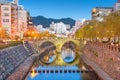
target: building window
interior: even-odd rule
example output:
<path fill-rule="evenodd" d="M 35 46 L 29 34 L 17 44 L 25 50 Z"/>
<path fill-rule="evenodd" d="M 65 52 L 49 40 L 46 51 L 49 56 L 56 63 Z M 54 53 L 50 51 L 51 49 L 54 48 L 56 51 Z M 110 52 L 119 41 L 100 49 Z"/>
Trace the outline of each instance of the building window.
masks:
<path fill-rule="evenodd" d="M 7 11 L 10 9 L 7 7 L 2 8 Z"/>
<path fill-rule="evenodd" d="M 9 13 L 4 13 L 4 16 L 9 16 Z"/>
<path fill-rule="evenodd" d="M 3 19 L 3 22 L 9 22 L 9 19 Z"/>

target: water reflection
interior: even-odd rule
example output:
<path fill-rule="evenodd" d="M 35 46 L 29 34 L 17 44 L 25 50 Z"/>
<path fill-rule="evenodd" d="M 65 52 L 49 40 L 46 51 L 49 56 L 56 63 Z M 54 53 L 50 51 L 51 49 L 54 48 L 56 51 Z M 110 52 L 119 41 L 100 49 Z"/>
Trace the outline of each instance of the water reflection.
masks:
<path fill-rule="evenodd" d="M 68 63 L 72 62 L 73 60 L 74 62 L 75 56 L 75 52 L 74 52 L 70 49 L 64 49 L 66 50 L 62 50 L 61 55 L 64 61 Z"/>
<path fill-rule="evenodd" d="M 37 71 L 35 74 L 38 74 L 33 77 L 30 75 L 34 73 L 29 73 L 29 74 L 26 79 L 27 80 L 82 80 L 82 76 L 80 72 L 78 72 L 76 71 L 80 69 L 76 66 L 60 66 L 62 67 L 58 66 L 40 66 L 37 68 L 34 69 Z"/>
<path fill-rule="evenodd" d="M 49 51 L 47 55 L 46 55 L 42 58 L 40 60 L 45 63 L 51 63 L 55 60 L 56 56 L 55 52 L 56 51 L 53 50 Z M 44 53 L 43 52 L 43 54 L 44 54 Z"/>
<path fill-rule="evenodd" d="M 31 74 L 30 75 L 32 79 L 36 76 L 37 76 L 37 71 L 36 73 L 35 69 L 32 69 Z"/>

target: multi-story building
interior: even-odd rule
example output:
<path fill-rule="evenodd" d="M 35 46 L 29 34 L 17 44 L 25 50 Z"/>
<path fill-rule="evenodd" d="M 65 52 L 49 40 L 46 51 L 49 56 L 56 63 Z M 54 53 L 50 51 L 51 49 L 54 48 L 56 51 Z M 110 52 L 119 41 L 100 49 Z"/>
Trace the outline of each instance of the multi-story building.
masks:
<path fill-rule="evenodd" d="M 66 23 L 66 29 L 69 30 L 71 29 L 70 25 L 67 25 Z"/>
<path fill-rule="evenodd" d="M 119 11 L 120 9 L 120 0 L 118 0 L 118 1 L 114 6 L 114 12 Z"/>
<path fill-rule="evenodd" d="M 24 7 L 19 5 L 18 10 L 18 28 L 17 35 L 21 38 L 23 38 L 23 32 L 24 34 L 27 30 L 27 28 L 28 22 L 27 24 L 28 19 L 27 21 L 28 13 L 25 9 L 24 11 Z"/>
<path fill-rule="evenodd" d="M 75 22 L 75 26 L 78 27 L 80 27 L 82 23 L 80 22 L 82 21 L 78 20 Z"/>
<path fill-rule="evenodd" d="M 119 11 L 120 9 L 120 0 L 118 0 L 116 4 L 115 3 L 114 7 L 99 7 L 93 8 L 92 13 L 92 18 L 93 20 L 97 20 L 102 21 L 104 16 L 110 15 L 109 14 L 109 13 Z"/>
<path fill-rule="evenodd" d="M 1 19 L 0 23 L 1 21 L 0 25 L 2 25 L 0 27 L 6 31 L 6 35 L 7 33 L 10 37 L 14 37 L 16 33 L 18 24 L 18 10 L 17 12 L 18 6 L 14 3 L 4 2 L 6 3 L 0 3 L 0 21 Z"/>
<path fill-rule="evenodd" d="M 53 23 L 51 24 L 50 25 L 50 30 L 54 31 L 56 34 L 66 34 L 67 30 L 67 28 L 68 28 L 70 27 L 62 22 L 58 23 L 51 22 Z"/>
<path fill-rule="evenodd" d="M 38 32 L 43 32 L 44 30 L 43 31 L 43 26 L 41 25 L 37 25 L 36 27 Z"/>
<path fill-rule="evenodd" d="M 18 0 L 13 0 L 13 2 L 12 2 L 9 0 L 0 0 L 0 25 L 1 29 L 4 29 L 6 34 L 10 37 L 13 38 L 15 38 L 15 36 L 20 36 L 18 37 L 23 38 L 23 34 L 27 29 L 29 25 L 32 25 L 31 16 L 30 18 L 29 12 L 25 10 L 23 6 L 19 5 L 18 4 Z"/>
<path fill-rule="evenodd" d="M 93 20 L 97 20 L 102 21 L 104 16 L 106 16 L 110 14 L 113 10 L 113 8 L 111 7 L 97 7 L 93 9 L 92 12 L 92 18 Z"/>
<path fill-rule="evenodd" d="M 33 27 L 32 17 L 31 17 L 29 12 L 27 12 L 27 24 L 28 28 L 31 27 Z"/>
<path fill-rule="evenodd" d="M 77 30 L 79 29 L 85 24 L 86 20 L 84 19 L 80 20 L 79 18 L 75 23 L 75 27 L 74 25 L 70 31 L 70 34 L 73 35 L 74 35 Z"/>

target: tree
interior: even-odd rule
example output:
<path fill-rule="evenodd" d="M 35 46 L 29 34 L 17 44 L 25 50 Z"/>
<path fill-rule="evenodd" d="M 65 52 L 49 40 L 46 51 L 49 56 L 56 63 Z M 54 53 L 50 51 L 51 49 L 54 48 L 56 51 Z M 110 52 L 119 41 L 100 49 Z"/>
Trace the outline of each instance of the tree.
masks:
<path fill-rule="evenodd" d="M 119 35 L 120 37 L 120 11 L 114 13 L 112 13 L 107 16 L 103 17 L 103 21 L 101 22 L 94 20 L 92 20 L 89 22 L 90 23 L 85 25 L 76 32 L 76 37 L 82 38 L 86 39 L 87 38 L 94 40 L 92 39 L 98 38 L 102 40 L 104 38 L 108 38 L 110 40 L 112 38 L 116 39 L 117 38 L 117 39 L 120 38 Z M 118 40 L 114 40 L 116 41 Z"/>

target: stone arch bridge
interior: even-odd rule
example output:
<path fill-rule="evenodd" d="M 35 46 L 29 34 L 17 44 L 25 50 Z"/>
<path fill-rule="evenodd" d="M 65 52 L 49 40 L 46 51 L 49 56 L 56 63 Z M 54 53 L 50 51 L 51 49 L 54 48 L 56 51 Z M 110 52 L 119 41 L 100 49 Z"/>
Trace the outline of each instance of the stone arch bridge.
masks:
<path fill-rule="evenodd" d="M 68 38 L 63 39 L 59 38 L 61 39 L 43 39 L 35 41 L 34 42 L 33 47 L 34 45 L 34 47 L 38 52 L 42 52 L 42 50 L 40 50 L 40 46 L 44 43 L 48 42 L 53 43 L 56 48 L 57 53 L 58 52 L 61 52 L 61 49 L 65 43 L 70 42 L 74 43 L 75 47 L 76 45 L 76 50 L 78 50 L 79 51 L 82 46 L 83 42 L 82 40 L 76 39 L 70 39 L 72 38 L 68 39 Z M 44 51 L 44 50 L 43 49 L 43 51 Z"/>
<path fill-rule="evenodd" d="M 33 42 L 33 46 L 38 52 L 38 57 L 39 55 L 38 60 L 38 62 L 40 58 L 44 58 L 42 57 L 44 56 L 48 53 L 45 53 L 45 50 L 48 50 L 45 48 L 46 47 L 48 48 L 52 46 L 47 46 L 46 44 L 44 48 L 41 48 L 40 50 L 40 46 L 44 44 L 44 43 L 48 43 L 47 42 L 51 44 L 51 42 L 54 47 L 55 47 L 56 53 L 59 53 L 61 52 L 64 45 L 65 44 L 68 42 L 72 42 L 73 43 L 75 47 L 74 50 L 75 52 L 79 52 L 81 47 L 83 46 L 83 41 L 78 39 L 74 39 L 62 38 L 63 39 L 59 38 L 60 39 L 45 39 L 37 40 Z M 61 57 L 60 55 L 62 54 L 56 54 L 57 56 L 57 57 L 54 62 L 49 64 L 50 65 L 74 65 L 79 63 L 79 58 L 76 58 L 74 62 L 73 60 L 73 62 L 69 64 L 70 63 L 65 63 Z M 43 62 L 42 63 L 45 65 Z M 79 55 L 78 53 L 77 55 Z M 45 54 L 42 54 L 43 53 Z"/>

